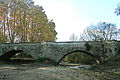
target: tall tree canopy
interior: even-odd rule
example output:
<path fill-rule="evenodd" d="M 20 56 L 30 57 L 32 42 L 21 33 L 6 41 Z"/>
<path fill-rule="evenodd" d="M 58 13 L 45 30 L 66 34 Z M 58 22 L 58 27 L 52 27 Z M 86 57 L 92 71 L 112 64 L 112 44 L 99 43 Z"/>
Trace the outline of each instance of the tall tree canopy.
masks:
<path fill-rule="evenodd" d="M 55 41 L 57 33 L 55 30 L 55 23 L 51 20 L 48 19 L 46 14 L 45 13 L 44 8 L 43 10 L 42 6 L 34 5 L 34 2 L 31 0 L 0 0 L 0 33 L 5 37 L 0 37 L 0 41 L 4 39 L 1 38 L 5 38 L 4 42 L 13 42 L 16 35 L 17 36 L 21 37 L 23 43 L 24 42 L 36 42 L 51 41 Z"/>
<path fill-rule="evenodd" d="M 116 40 L 119 33 L 119 31 L 116 26 L 115 24 L 103 22 L 100 22 L 96 25 L 92 25 L 88 27 L 87 26 L 87 30 L 86 28 L 83 33 L 80 35 L 80 40 L 89 41 L 99 41 L 112 40 Z"/>

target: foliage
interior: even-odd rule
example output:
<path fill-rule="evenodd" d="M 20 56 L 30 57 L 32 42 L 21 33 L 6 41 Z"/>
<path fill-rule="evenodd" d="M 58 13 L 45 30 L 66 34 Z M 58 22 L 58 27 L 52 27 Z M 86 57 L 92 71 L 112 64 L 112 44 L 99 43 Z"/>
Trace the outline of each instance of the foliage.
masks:
<path fill-rule="evenodd" d="M 116 55 L 109 59 L 108 61 L 104 62 L 104 65 L 111 65 L 112 66 L 114 62 L 114 65 L 119 65 L 120 61 L 119 63 L 120 59 L 120 54 L 116 54 Z"/>
<path fill-rule="evenodd" d="M 74 52 L 76 53 L 72 53 L 66 56 L 63 60 L 65 62 L 73 63 L 86 64 L 92 64 L 97 62 L 95 60 L 92 56 L 88 55 L 89 54 Z"/>
<path fill-rule="evenodd" d="M 116 15 L 119 16 L 120 14 L 120 2 L 117 6 L 117 8 L 115 10 Z"/>
<path fill-rule="evenodd" d="M 47 58 L 43 57 L 39 57 L 34 61 L 41 62 L 42 62 L 46 60 L 50 60 Z"/>
<path fill-rule="evenodd" d="M 103 22 L 99 22 L 97 25 L 93 25 L 86 27 L 88 28 L 84 30 L 84 31 L 80 36 L 80 40 L 85 41 L 101 41 L 112 40 L 116 40 L 119 33 L 120 33 L 115 24 Z"/>
<path fill-rule="evenodd" d="M 0 31 L 0 42 L 5 42 L 5 38 L 6 40 L 5 36 L 4 36 L 2 31 Z"/>
<path fill-rule="evenodd" d="M 13 42 L 15 37 L 16 36 L 20 36 L 22 40 L 20 41 L 25 42 L 36 42 L 51 41 L 55 41 L 57 32 L 55 30 L 55 23 L 51 20 L 48 19 L 46 14 L 45 13 L 44 8 L 43 10 L 42 6 L 34 5 L 34 2 L 31 0 L 5 0 L 1 2 L 0 3 L 0 24 L 1 26 L 0 31 L 4 32 L 3 33 L 3 36 L 6 36 L 7 38 L 6 42 Z"/>
<path fill-rule="evenodd" d="M 19 52 L 21 53 L 18 53 L 11 57 L 16 58 L 34 58 L 32 56 L 23 52 Z"/>
<path fill-rule="evenodd" d="M 89 51 L 91 47 L 89 44 L 89 43 L 86 42 L 85 45 L 87 51 Z"/>

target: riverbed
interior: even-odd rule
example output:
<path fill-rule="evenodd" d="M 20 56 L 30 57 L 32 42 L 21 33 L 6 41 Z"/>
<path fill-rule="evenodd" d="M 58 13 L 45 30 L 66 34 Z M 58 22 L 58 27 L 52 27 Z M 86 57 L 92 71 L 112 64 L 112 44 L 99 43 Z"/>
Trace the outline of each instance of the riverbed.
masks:
<path fill-rule="evenodd" d="M 117 69 L 112 69 L 114 68 L 110 69 L 100 70 L 99 67 L 95 69 L 94 70 L 94 66 L 92 71 L 92 69 L 81 69 L 81 67 L 77 68 L 75 67 L 77 66 L 64 66 L 58 65 L 56 66 L 48 64 L 44 64 L 36 62 L 11 62 L 13 63 L 9 62 L 0 62 L 0 80 L 120 80 L 119 73 L 120 75 L 120 70 L 119 66 Z"/>
<path fill-rule="evenodd" d="M 83 70 L 79 71 L 76 70 L 69 67 L 63 66 L 57 66 L 45 64 L 37 63 L 15 63 L 17 64 L 13 63 L 15 64 L 5 63 L 6 64 L 1 63 L 0 66 L 0 80 L 100 80 L 94 77 L 85 75 L 83 72 Z"/>

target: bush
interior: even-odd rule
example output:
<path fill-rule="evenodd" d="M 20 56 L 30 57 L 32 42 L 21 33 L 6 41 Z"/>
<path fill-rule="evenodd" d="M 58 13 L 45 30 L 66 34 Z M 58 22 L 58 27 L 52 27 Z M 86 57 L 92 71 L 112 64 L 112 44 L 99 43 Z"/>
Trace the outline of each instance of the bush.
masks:
<path fill-rule="evenodd" d="M 106 61 L 102 64 L 109 65 L 114 65 L 112 64 L 116 65 L 120 64 L 120 54 L 118 54 L 114 56 L 107 61 Z"/>
<path fill-rule="evenodd" d="M 66 56 L 63 60 L 64 62 L 75 63 L 89 64 L 93 64 L 96 63 L 95 57 L 94 59 L 93 57 L 89 55 L 84 53 L 80 53 L 76 52 L 77 53 L 73 53 Z"/>
<path fill-rule="evenodd" d="M 47 58 L 43 57 L 39 57 L 34 61 L 41 62 L 42 62 L 46 60 L 50 60 Z"/>

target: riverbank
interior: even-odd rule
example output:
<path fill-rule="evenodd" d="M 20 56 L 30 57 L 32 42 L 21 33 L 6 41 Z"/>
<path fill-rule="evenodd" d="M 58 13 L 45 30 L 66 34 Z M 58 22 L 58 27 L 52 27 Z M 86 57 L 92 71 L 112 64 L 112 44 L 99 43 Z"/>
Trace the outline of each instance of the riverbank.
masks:
<path fill-rule="evenodd" d="M 0 65 L 0 80 L 100 80 L 96 78 L 91 76 L 91 77 L 86 75 L 83 73 L 81 72 L 84 70 L 78 71 L 77 71 L 73 69 L 66 67 L 62 66 L 58 66 L 48 65 L 36 63 L 31 63 L 27 64 L 8 64 Z"/>
<path fill-rule="evenodd" d="M 114 65 L 110 66 L 106 65 L 101 65 L 95 66 L 91 69 L 76 69 L 72 68 L 69 66 L 56 66 L 48 64 L 44 64 L 33 62 L 12 62 L 12 65 L 11 62 L 6 62 L 8 63 L 1 62 L 0 65 L 0 80 L 120 80 L 120 66 Z"/>

